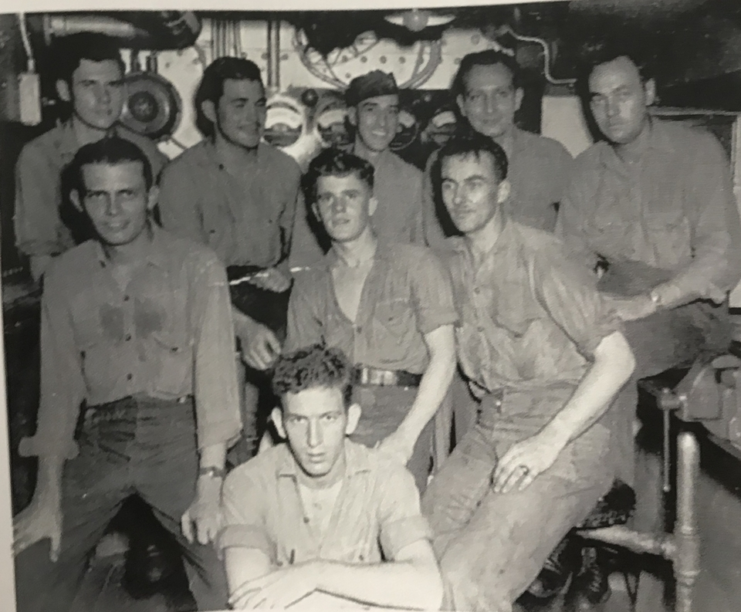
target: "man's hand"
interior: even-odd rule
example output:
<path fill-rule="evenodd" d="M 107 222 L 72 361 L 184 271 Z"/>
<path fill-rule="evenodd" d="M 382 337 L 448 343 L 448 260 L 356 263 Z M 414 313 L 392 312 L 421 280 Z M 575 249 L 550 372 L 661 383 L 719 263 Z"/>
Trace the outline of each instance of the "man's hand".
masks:
<path fill-rule="evenodd" d="M 642 294 L 634 297 L 625 298 L 609 295 L 605 295 L 606 301 L 613 309 L 621 320 L 626 321 L 631 321 L 645 318 L 655 313 L 657 309 L 656 303 L 652 300 L 649 294 Z"/>
<path fill-rule="evenodd" d="M 231 595 L 229 599 L 229 604 L 232 609 L 239 610 L 266 609 L 284 609 L 307 596 L 317 589 L 317 583 L 318 565 L 314 562 L 311 562 L 279 569 L 264 576 L 247 582 L 237 588 Z"/>
<path fill-rule="evenodd" d="M 193 502 L 183 515 L 181 519 L 181 525 L 182 533 L 189 543 L 193 543 L 196 537 L 199 543 L 204 545 L 215 540 L 222 526 L 222 519 L 220 497 L 222 482 L 221 478 L 214 478 L 210 476 L 202 476 L 198 479 L 196 496 Z"/>
<path fill-rule="evenodd" d="M 269 268 L 257 273 L 250 278 L 248 282 L 259 288 L 277 293 L 281 293 L 288 290 L 291 284 L 291 278 L 287 276 L 277 268 Z"/>
<path fill-rule="evenodd" d="M 397 430 L 376 444 L 376 448 L 392 457 L 402 465 L 406 465 L 411 458 L 416 443 L 416 439 L 412 439 L 410 436 Z"/>
<path fill-rule="evenodd" d="M 14 542 L 13 549 L 15 556 L 37 542 L 46 538 L 50 539 L 50 558 L 54 563 L 58 560 L 61 546 L 62 516 L 59 500 L 38 500 L 34 498 L 28 507 L 14 518 Z"/>
<path fill-rule="evenodd" d="M 498 463 L 492 478 L 494 492 L 499 493 L 506 493 L 513 490 L 522 491 L 533 482 L 536 477 L 552 466 L 565 446 L 564 442 L 544 430 L 535 435 L 516 443 L 507 451 Z"/>
<path fill-rule="evenodd" d="M 246 332 L 240 334 L 241 348 L 242 357 L 247 365 L 258 370 L 266 370 L 271 366 L 279 355 L 281 350 L 281 344 L 273 332 L 267 327 L 254 321 Z"/>

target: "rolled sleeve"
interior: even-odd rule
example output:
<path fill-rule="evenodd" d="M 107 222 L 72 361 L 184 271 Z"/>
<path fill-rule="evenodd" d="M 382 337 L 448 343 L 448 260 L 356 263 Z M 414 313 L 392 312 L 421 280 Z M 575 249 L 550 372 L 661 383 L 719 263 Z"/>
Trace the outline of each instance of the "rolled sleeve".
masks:
<path fill-rule="evenodd" d="M 621 329 L 621 322 L 604 300 L 596 287 L 596 278 L 585 268 L 574 261 L 561 249 L 553 248 L 539 251 L 531 264 L 530 272 L 534 291 L 537 298 L 556 323 L 575 344 L 582 355 L 588 358 L 593 357 L 594 351 L 603 338 Z"/>
<path fill-rule="evenodd" d="M 451 325 L 456 323 L 458 319 L 453 296 L 452 286 L 448 272 L 440 260 L 431 250 L 425 249 L 423 254 L 416 263 L 412 280 L 412 294 L 417 315 L 418 330 L 424 335 L 444 325 Z"/>
<path fill-rule="evenodd" d="M 202 263 L 194 288 L 195 320 L 194 381 L 199 449 L 221 443 L 230 444 L 236 440 L 241 430 L 241 423 L 234 348 L 234 332 L 231 314 L 231 306 L 225 270 L 213 254 Z"/>
<path fill-rule="evenodd" d="M 85 397 L 86 387 L 82 372 L 81 358 L 75 342 L 73 325 L 65 288 L 67 284 L 58 266 L 53 263 L 45 277 L 41 317 L 41 390 L 36 435 L 23 443 L 23 454 L 44 457 L 61 457 L 69 459 L 76 455 L 77 449 L 74 439 L 74 433 L 82 401 Z"/>
<path fill-rule="evenodd" d="M 218 549 L 222 551 L 230 547 L 253 548 L 261 550 L 272 560 L 276 559 L 275 545 L 269 536 L 265 525 L 264 492 L 250 472 L 249 464 L 244 464 L 231 472 L 224 483 L 222 494 L 222 506 L 224 521 L 224 526 L 219 535 L 216 544 Z"/>
<path fill-rule="evenodd" d="M 412 475 L 407 469 L 401 466 L 389 464 L 388 469 L 383 472 L 387 475 L 383 481 L 383 495 L 379 509 L 380 543 L 386 558 L 393 560 L 404 547 L 423 539 L 431 539 L 431 532 L 428 522 L 422 515 L 420 509 L 419 493 Z"/>

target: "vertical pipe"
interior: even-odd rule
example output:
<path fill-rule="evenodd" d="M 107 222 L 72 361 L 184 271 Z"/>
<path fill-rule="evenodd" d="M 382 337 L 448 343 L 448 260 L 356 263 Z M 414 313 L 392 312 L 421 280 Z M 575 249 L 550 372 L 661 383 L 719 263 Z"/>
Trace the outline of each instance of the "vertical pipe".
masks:
<path fill-rule="evenodd" d="M 279 92 L 280 86 L 280 34 L 281 20 L 278 18 L 268 18 L 267 43 L 267 85 L 268 89 L 271 94 Z"/>
<path fill-rule="evenodd" d="M 693 587 L 700 570 L 700 541 L 696 510 L 696 488 L 699 475 L 699 465 L 700 459 L 698 442 L 692 433 L 684 432 L 678 438 L 678 480 L 677 503 L 677 519 L 674 532 L 676 551 L 674 559 L 674 572 L 677 586 L 675 612 L 692 612 Z"/>

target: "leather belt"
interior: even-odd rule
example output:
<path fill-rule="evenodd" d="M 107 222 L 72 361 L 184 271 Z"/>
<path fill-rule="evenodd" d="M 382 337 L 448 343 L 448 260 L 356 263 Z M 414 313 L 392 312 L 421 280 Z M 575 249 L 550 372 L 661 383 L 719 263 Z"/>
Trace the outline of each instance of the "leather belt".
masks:
<path fill-rule="evenodd" d="M 422 374 L 416 374 L 402 370 L 386 370 L 364 366 L 356 366 L 353 370 L 353 374 L 352 378 L 353 384 L 361 385 L 382 386 L 418 387 L 422 378 Z"/>

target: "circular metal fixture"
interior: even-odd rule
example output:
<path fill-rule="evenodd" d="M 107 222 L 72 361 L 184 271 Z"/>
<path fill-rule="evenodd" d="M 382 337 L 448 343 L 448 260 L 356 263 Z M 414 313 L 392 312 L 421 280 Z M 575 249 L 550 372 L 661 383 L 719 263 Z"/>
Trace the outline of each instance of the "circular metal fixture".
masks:
<path fill-rule="evenodd" d="M 126 98 L 120 122 L 133 131 L 155 140 L 162 140 L 171 136 L 176 129 L 181 117 L 182 104 L 181 99 L 173 85 L 163 77 L 155 73 L 147 72 L 138 72 L 125 76 L 126 90 Z"/>

